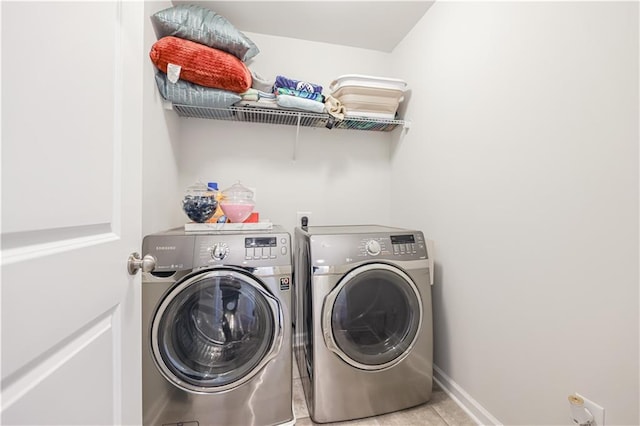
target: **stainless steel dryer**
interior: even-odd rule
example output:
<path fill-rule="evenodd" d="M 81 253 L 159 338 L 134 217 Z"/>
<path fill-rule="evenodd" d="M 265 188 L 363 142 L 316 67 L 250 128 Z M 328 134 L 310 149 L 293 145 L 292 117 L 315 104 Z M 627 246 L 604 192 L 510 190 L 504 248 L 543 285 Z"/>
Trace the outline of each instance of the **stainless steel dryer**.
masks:
<path fill-rule="evenodd" d="M 432 366 L 433 350 L 431 288 L 433 267 L 422 232 L 374 225 L 296 228 L 295 277 L 296 303 L 296 340 L 294 348 L 310 415 L 317 423 L 336 422 L 388 413 L 424 403 L 430 399 L 432 390 Z"/>
<path fill-rule="evenodd" d="M 142 274 L 142 316 L 143 425 L 182 425 L 186 426 L 259 425 L 293 424 L 292 398 L 291 303 L 291 278 L 292 273 L 290 235 L 280 227 L 269 231 L 221 232 L 210 234 L 187 234 L 181 229 L 146 236 L 143 242 L 143 254 L 150 254 L 156 258 L 155 270 Z"/>

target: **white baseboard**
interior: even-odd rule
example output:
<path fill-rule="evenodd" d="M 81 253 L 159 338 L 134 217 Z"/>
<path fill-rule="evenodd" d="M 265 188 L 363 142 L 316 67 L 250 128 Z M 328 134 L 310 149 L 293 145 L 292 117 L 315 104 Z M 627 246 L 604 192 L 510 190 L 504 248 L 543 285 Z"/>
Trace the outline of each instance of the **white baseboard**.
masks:
<path fill-rule="evenodd" d="M 434 379 L 443 390 L 455 402 L 479 425 L 485 425 L 502 426 L 502 424 L 494 417 L 480 404 L 474 399 L 440 369 L 435 365 L 433 365 Z"/>

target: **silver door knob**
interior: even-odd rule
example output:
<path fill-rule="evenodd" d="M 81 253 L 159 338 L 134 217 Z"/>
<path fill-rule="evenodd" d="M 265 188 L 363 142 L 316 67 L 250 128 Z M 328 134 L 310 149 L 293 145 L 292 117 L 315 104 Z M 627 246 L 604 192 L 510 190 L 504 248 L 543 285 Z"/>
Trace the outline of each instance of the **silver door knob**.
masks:
<path fill-rule="evenodd" d="M 135 275 L 140 268 L 144 272 L 150 272 L 154 270 L 156 265 L 156 260 L 154 256 L 150 255 L 145 255 L 144 258 L 141 258 L 140 254 L 136 252 L 129 255 L 127 265 L 129 274 Z"/>

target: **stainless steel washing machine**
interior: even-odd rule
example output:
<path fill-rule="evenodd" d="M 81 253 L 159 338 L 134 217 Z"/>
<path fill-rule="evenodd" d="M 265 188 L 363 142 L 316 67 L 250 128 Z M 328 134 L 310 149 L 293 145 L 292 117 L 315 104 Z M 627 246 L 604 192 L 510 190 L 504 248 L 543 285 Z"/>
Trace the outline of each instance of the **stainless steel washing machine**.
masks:
<path fill-rule="evenodd" d="M 295 228 L 295 240 L 296 340 L 294 348 L 310 415 L 318 423 L 334 422 L 366 417 L 400 410 L 427 402 L 431 398 L 433 345 L 431 291 L 433 264 L 422 232 L 374 225 Z"/>
<path fill-rule="evenodd" d="M 181 229 L 145 236 L 143 243 L 143 254 L 151 254 L 156 260 L 155 269 L 142 275 L 142 323 L 143 425 L 182 425 L 186 426 L 261 425 L 293 424 L 292 397 L 291 286 L 292 272 L 290 235 L 278 226 L 268 231 L 219 232 L 208 234 L 187 234 Z"/>

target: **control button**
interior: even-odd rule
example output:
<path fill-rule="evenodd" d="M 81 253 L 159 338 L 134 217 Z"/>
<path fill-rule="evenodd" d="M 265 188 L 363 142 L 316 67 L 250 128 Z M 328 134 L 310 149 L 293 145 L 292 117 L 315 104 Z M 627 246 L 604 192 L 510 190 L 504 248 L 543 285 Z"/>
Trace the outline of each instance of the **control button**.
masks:
<path fill-rule="evenodd" d="M 411 252 L 415 254 L 416 252 L 416 245 L 412 243 L 411 246 Z"/>
<path fill-rule="evenodd" d="M 251 248 L 246 248 L 245 253 L 245 259 L 250 260 L 252 258 L 253 254 L 253 249 Z"/>
<path fill-rule="evenodd" d="M 375 240 L 371 240 L 366 243 L 365 249 L 366 248 L 367 253 L 373 256 L 380 254 L 381 250 L 381 247 L 379 242 Z"/>
<path fill-rule="evenodd" d="M 263 247 L 261 251 L 261 258 L 264 259 L 268 259 L 269 257 L 269 249 L 267 247 Z"/>
<path fill-rule="evenodd" d="M 269 256 L 271 259 L 275 259 L 277 256 L 277 252 L 275 247 L 270 247 L 269 250 Z"/>
<path fill-rule="evenodd" d="M 253 258 L 256 259 L 260 259 L 261 255 L 261 249 L 259 248 L 254 248 Z"/>
<path fill-rule="evenodd" d="M 286 255 L 287 253 L 287 248 L 286 246 L 282 246 L 280 250 L 280 251 L 282 255 Z"/>
<path fill-rule="evenodd" d="M 281 241 L 281 244 L 286 245 L 287 239 L 283 237 L 280 241 Z"/>
<path fill-rule="evenodd" d="M 399 253 L 399 249 L 398 245 L 395 245 L 394 243 L 393 248 L 393 253 L 396 255 L 400 254 Z"/>
<path fill-rule="evenodd" d="M 229 251 L 229 250 L 228 246 L 224 243 L 217 243 L 212 246 L 210 250 L 211 256 L 214 259 L 219 260 L 223 260 L 228 255 Z"/>

